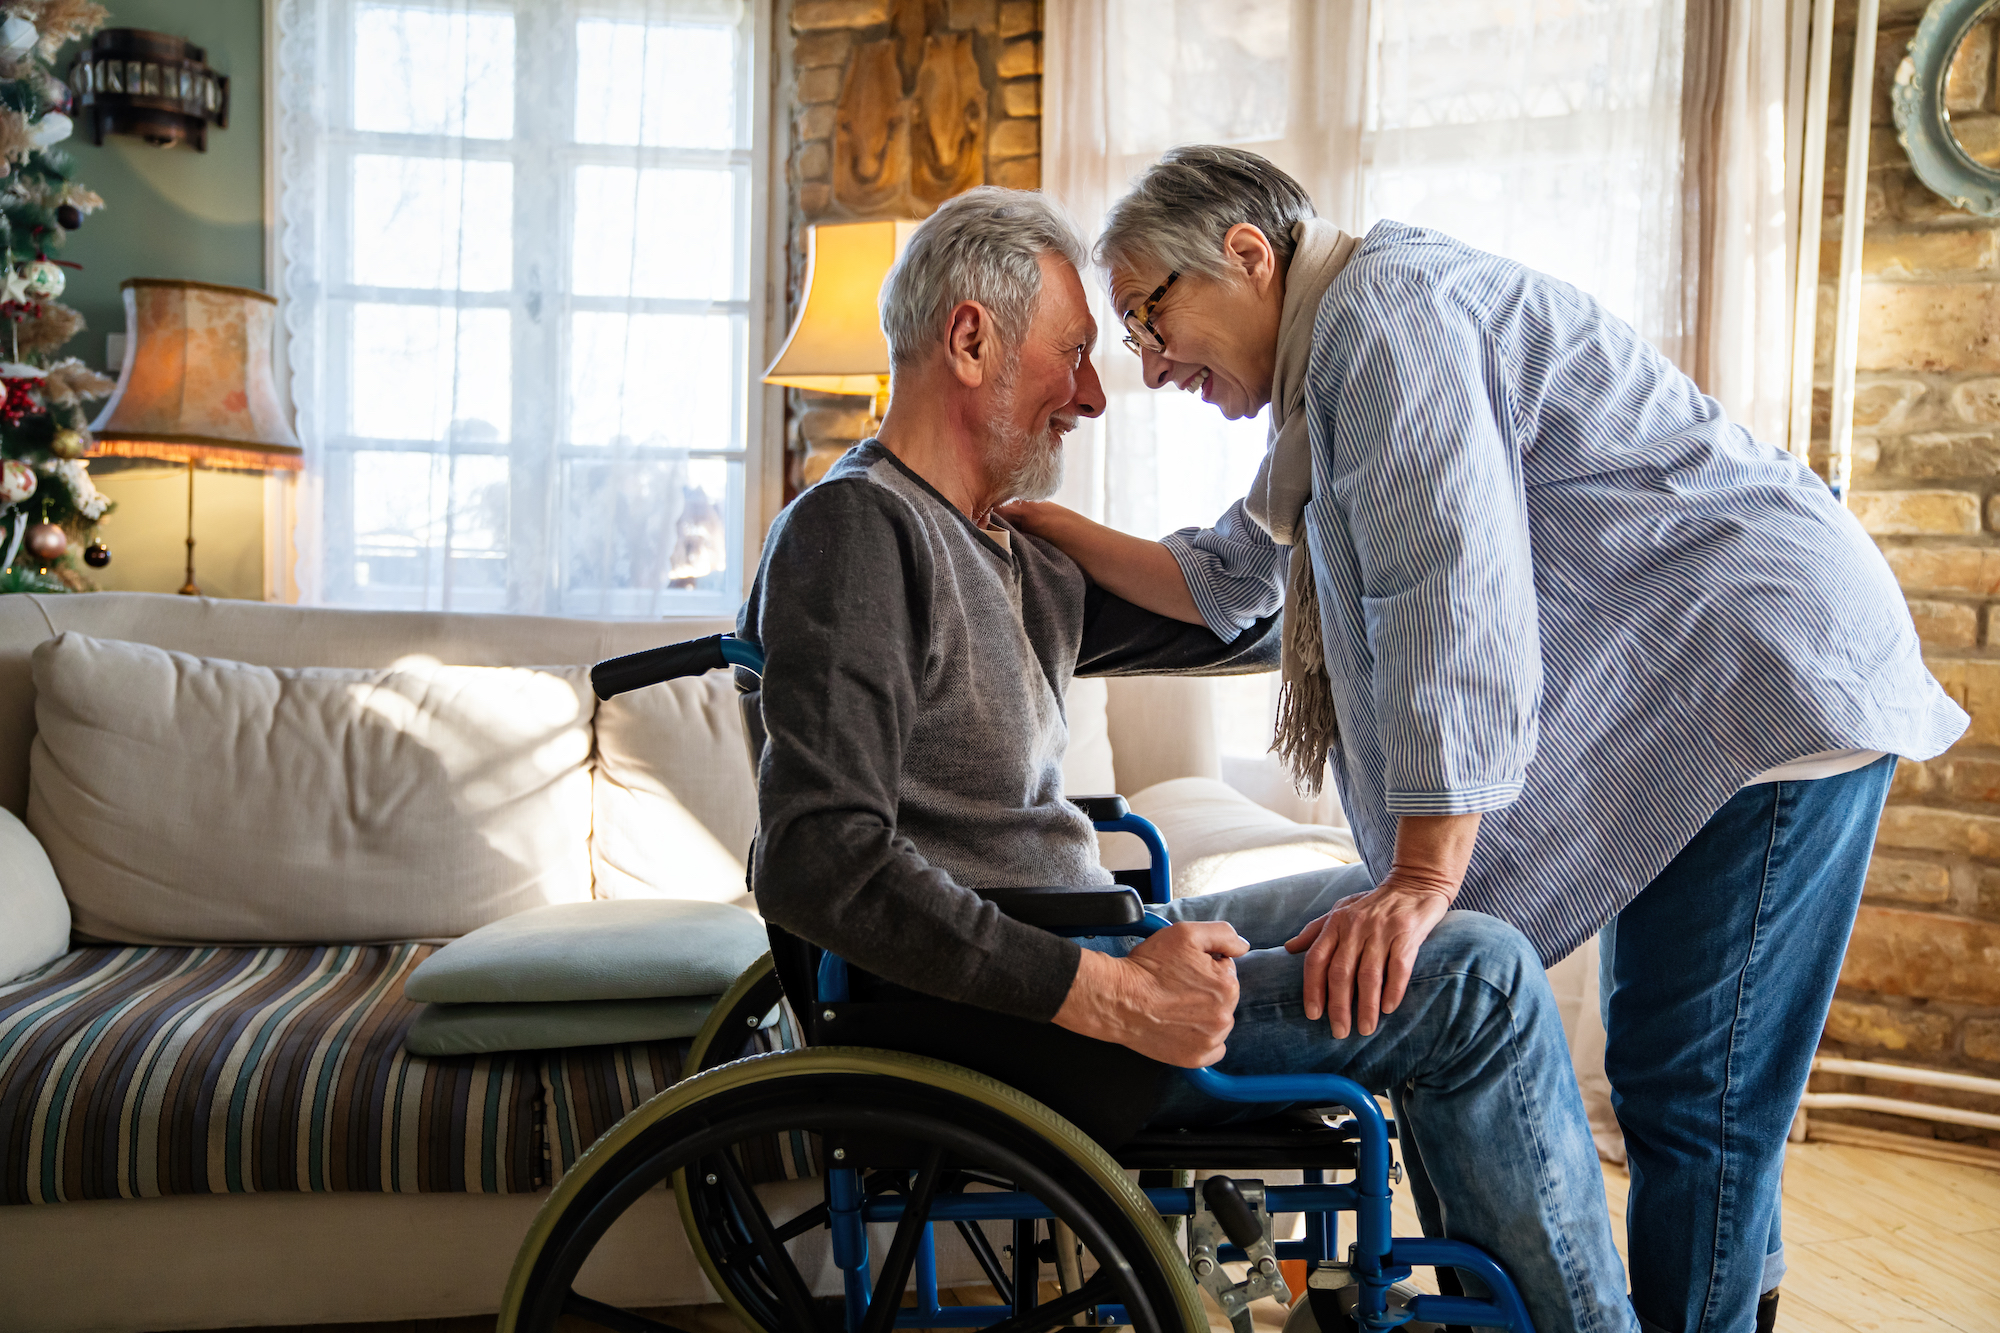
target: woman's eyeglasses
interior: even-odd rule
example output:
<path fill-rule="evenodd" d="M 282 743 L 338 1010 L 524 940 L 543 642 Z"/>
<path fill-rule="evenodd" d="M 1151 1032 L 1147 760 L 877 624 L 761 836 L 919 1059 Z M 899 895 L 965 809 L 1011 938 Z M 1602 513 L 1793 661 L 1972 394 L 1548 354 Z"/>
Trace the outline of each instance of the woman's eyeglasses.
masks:
<path fill-rule="evenodd" d="M 1165 350 L 1165 343 L 1152 321 L 1161 300 L 1180 275 L 1174 270 L 1166 279 L 1141 305 L 1138 311 L 1126 310 L 1121 318 L 1127 332 L 1122 341 L 1135 354 L 1151 353 L 1162 354 Z"/>

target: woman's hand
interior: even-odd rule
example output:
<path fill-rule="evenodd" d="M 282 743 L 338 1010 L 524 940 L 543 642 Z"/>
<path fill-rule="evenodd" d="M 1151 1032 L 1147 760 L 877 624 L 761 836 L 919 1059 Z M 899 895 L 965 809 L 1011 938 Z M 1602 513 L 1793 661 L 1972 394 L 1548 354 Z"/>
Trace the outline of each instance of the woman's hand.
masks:
<path fill-rule="evenodd" d="M 1393 1012 L 1404 998 L 1420 946 L 1453 903 L 1472 853 L 1481 816 L 1474 814 L 1447 816 L 1406 816 L 1399 819 L 1395 858 L 1390 874 L 1373 890 L 1342 899 L 1331 911 L 1309 923 L 1284 946 L 1290 953 L 1307 953 L 1302 1004 L 1308 1019 L 1327 1018 L 1334 1038 L 1343 1039 L 1352 1031 L 1372 1036 L 1382 1015 Z"/>
<path fill-rule="evenodd" d="M 1095 522 L 1056 503 L 1016 501 L 995 511 L 1015 526 L 1053 544 L 1074 560 L 1095 583 L 1129 602 L 1160 615 L 1197 625 L 1204 624 L 1178 562 L 1163 544 L 1131 536 Z"/>

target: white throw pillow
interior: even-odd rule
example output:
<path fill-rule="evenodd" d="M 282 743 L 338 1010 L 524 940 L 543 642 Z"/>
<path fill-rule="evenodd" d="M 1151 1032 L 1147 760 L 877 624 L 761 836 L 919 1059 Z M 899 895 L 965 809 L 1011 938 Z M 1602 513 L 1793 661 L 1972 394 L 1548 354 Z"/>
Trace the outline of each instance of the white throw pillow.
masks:
<path fill-rule="evenodd" d="M 719 671 L 670 681 L 604 700 L 597 709 L 591 852 L 597 898 L 675 898 L 748 904 L 744 864 L 756 826 L 756 790 L 732 673 Z"/>
<path fill-rule="evenodd" d="M 1358 862 L 1353 838 L 1346 831 L 1294 822 L 1268 810 L 1219 780 L 1190 776 L 1156 784 L 1129 798 L 1134 812 L 1152 821 L 1159 829 L 1171 855 L 1175 897 L 1188 897 L 1227 890 L 1278 878 Z M 1100 834 L 1103 865 L 1112 870 L 1141 868 L 1148 862 L 1142 844 L 1130 834 Z"/>
<path fill-rule="evenodd" d="M 412 657 L 385 669 L 265 668 L 68 633 L 39 645 L 32 656 L 38 733 L 32 748 L 28 819 L 61 879 L 80 932 L 102 940 L 145 943 L 330 943 L 452 938 L 530 907 L 590 898 L 590 741 L 593 704 L 585 668 L 456 667 Z"/>
<path fill-rule="evenodd" d="M 69 907 L 48 857 L 32 832 L 14 814 L 0 807 L 0 985 L 19 979 L 62 956 L 68 950 L 71 922 Z"/>

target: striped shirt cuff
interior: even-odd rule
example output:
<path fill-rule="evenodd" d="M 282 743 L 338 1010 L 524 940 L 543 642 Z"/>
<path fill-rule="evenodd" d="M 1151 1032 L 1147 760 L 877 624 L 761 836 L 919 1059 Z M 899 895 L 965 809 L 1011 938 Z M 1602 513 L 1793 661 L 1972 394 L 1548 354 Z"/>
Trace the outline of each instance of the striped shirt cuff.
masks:
<path fill-rule="evenodd" d="M 1180 531 L 1159 538 L 1180 568 L 1198 612 L 1207 628 L 1225 642 L 1230 642 L 1259 619 L 1257 615 L 1232 610 L 1225 604 L 1211 580 L 1213 557 L 1197 550 Z"/>
<path fill-rule="evenodd" d="M 1395 816 L 1438 816 L 1477 813 L 1500 809 L 1510 805 L 1519 797 L 1524 787 L 1524 780 L 1445 792 L 1424 792 L 1392 791 L 1387 793 L 1385 802 L 1388 813 Z"/>

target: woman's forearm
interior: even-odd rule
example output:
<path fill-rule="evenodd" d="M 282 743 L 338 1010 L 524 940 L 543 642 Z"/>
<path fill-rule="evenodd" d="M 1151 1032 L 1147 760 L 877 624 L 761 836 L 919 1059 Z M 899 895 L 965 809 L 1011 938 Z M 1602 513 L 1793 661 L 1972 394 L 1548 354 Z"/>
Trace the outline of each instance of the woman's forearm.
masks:
<path fill-rule="evenodd" d="M 1465 877 L 1476 842 L 1481 817 L 1479 813 L 1442 816 L 1403 816 L 1398 819 L 1391 874 L 1415 887 L 1435 888 L 1454 899 Z"/>
<path fill-rule="evenodd" d="M 1003 512 L 1011 522 L 1051 542 L 1068 554 L 1094 582 L 1117 596 L 1154 613 L 1191 624 L 1204 624 L 1179 563 L 1164 544 L 1123 533 L 1053 503 L 1023 503 L 1008 506 Z"/>

